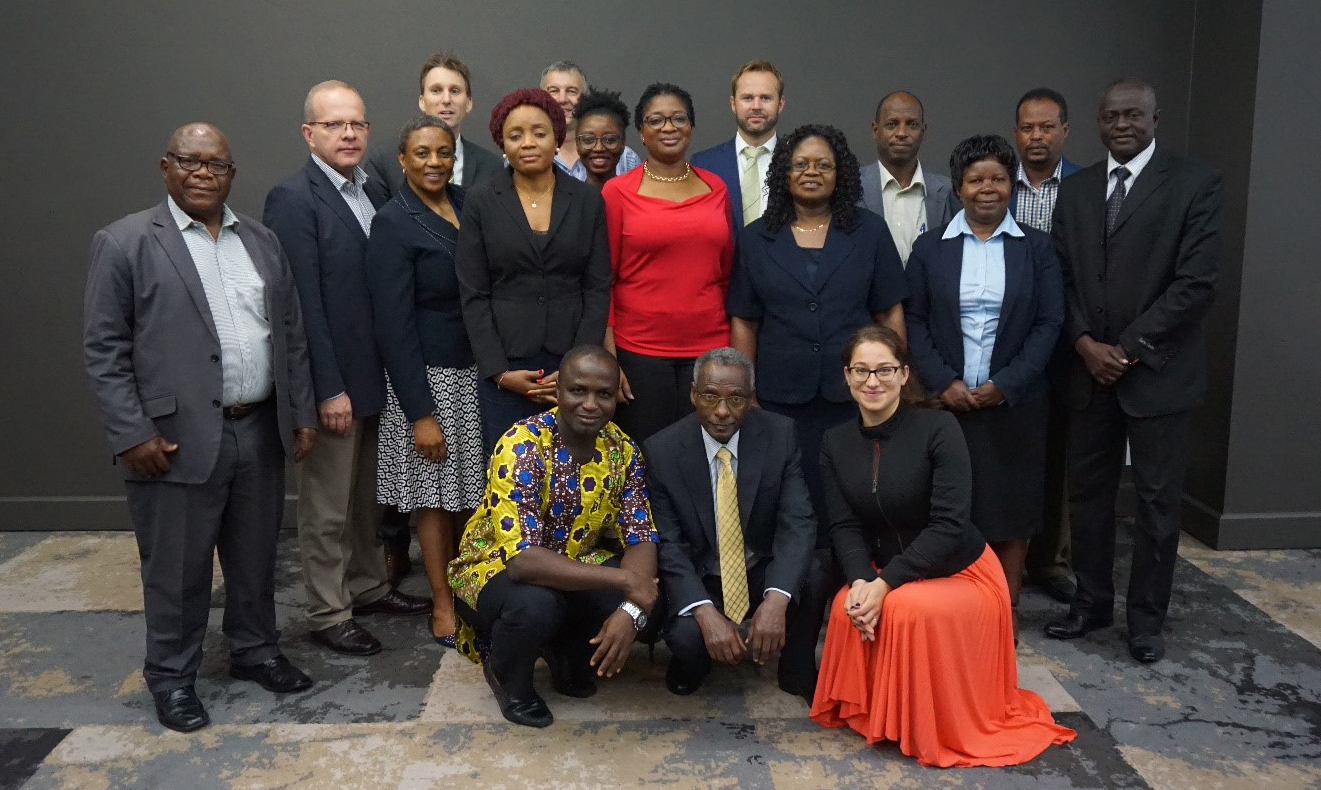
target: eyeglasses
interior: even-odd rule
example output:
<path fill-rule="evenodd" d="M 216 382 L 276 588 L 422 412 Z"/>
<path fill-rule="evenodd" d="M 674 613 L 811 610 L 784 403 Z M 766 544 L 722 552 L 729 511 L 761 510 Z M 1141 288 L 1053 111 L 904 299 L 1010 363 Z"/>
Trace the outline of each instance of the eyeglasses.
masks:
<path fill-rule="evenodd" d="M 622 135 L 611 133 L 599 136 L 592 134 L 583 134 L 577 135 L 575 139 L 580 146 L 587 149 L 595 148 L 599 142 L 608 150 L 613 150 L 620 147 L 624 139 Z"/>
<path fill-rule="evenodd" d="M 846 368 L 846 372 L 852 382 L 858 384 L 865 384 L 874 374 L 879 382 L 885 382 L 893 380 L 898 371 L 902 369 L 902 366 L 884 365 L 874 369 L 870 369 L 862 365 L 856 365 Z"/>
<path fill-rule="evenodd" d="M 710 408 L 715 408 L 723 401 L 733 410 L 741 409 L 747 406 L 751 400 L 748 396 L 740 395 L 720 396 L 716 394 L 708 392 L 704 392 L 697 395 L 697 400 L 704 406 Z"/>
<path fill-rule="evenodd" d="M 659 130 L 663 128 L 668 121 L 676 129 L 681 129 L 689 127 L 691 123 L 691 117 L 686 113 L 677 113 L 667 116 L 659 114 L 649 115 L 643 118 L 643 123 L 653 130 Z"/>
<path fill-rule="evenodd" d="M 218 176 L 222 176 L 231 172 L 235 166 L 235 162 L 223 160 L 203 160 L 190 156 L 183 156 L 173 152 L 167 152 L 166 155 L 174 160 L 179 168 L 187 172 L 195 172 L 205 166 L 209 173 Z"/>
<path fill-rule="evenodd" d="M 815 168 L 820 173 L 829 173 L 834 171 L 836 167 L 834 162 L 827 160 L 818 160 L 813 162 L 803 159 L 792 160 L 789 168 L 796 173 L 801 173 L 806 171 L 811 168 Z"/>
<path fill-rule="evenodd" d="M 318 126 L 329 132 L 347 131 L 350 127 L 354 132 L 361 133 L 366 131 L 370 128 L 370 123 L 366 121 L 355 120 L 351 121 L 308 121 L 307 125 Z"/>

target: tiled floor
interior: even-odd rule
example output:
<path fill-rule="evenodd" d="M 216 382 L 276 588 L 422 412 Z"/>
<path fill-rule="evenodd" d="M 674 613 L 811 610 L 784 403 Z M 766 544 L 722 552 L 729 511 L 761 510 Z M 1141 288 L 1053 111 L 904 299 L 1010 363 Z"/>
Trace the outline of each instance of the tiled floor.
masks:
<path fill-rule="evenodd" d="M 663 690 L 664 649 L 637 648 L 625 672 L 589 701 L 559 698 L 540 677 L 557 720 L 548 730 L 529 730 L 504 723 L 476 667 L 426 638 L 426 619 L 365 620 L 387 648 L 367 660 L 336 656 L 307 640 L 295 541 L 287 534 L 281 544 L 278 602 L 286 653 L 318 681 L 309 692 L 279 697 L 228 677 L 216 611 L 197 688 L 215 724 L 190 736 L 164 731 L 156 722 L 140 674 L 143 629 L 135 547 L 127 533 L 0 533 L 0 790 L 11 788 L 332 788 L 703 788 L 1158 788 L 1212 790 L 1321 787 L 1321 551 L 1219 553 L 1185 538 L 1177 576 L 1167 660 L 1148 667 L 1128 659 L 1121 624 L 1070 643 L 1043 639 L 1039 629 L 1059 607 L 1033 591 L 1025 592 L 1021 605 L 1020 683 L 1044 695 L 1060 721 L 1080 731 L 1075 743 L 1050 750 L 1027 765 L 1006 769 L 922 769 L 891 745 L 868 747 L 849 731 L 825 730 L 806 720 L 806 704 L 777 690 L 772 676 L 753 667 L 718 668 L 697 696 L 678 698 Z M 415 574 L 405 587 L 419 593 L 424 581 Z"/>

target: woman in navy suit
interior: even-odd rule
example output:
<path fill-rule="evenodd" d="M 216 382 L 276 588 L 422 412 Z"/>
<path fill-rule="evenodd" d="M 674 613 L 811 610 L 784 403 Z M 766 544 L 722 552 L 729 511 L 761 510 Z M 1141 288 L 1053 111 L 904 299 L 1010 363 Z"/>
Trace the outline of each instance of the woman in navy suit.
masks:
<path fill-rule="evenodd" d="M 945 226 L 925 233 L 916 241 L 906 269 L 910 295 L 905 307 L 911 356 L 920 379 L 960 421 L 972 461 L 972 519 L 1001 561 L 1013 602 L 1017 603 L 1028 539 L 1042 527 L 1047 413 L 1046 369 L 1063 321 L 1063 282 L 1053 245 L 1048 234 L 1018 225 L 1007 211 L 1018 162 L 1013 147 L 999 135 L 970 137 L 956 145 L 950 160 L 950 175 L 964 208 Z"/>
<path fill-rule="evenodd" d="M 731 343 L 756 363 L 757 396 L 761 406 L 794 419 L 798 427 L 804 471 L 818 513 L 824 512 L 817 463 L 823 431 L 857 415 L 850 394 L 839 374 L 838 361 L 848 339 L 858 328 L 874 322 L 886 325 L 903 335 L 904 327 L 902 301 L 907 294 L 903 267 L 885 221 L 857 204 L 862 192 L 858 164 L 841 131 L 826 125 L 804 125 L 791 132 L 775 149 L 767 176 L 768 199 L 766 212 L 742 231 L 726 304 L 731 320 Z M 825 525 L 822 521 L 819 545 L 826 545 Z"/>

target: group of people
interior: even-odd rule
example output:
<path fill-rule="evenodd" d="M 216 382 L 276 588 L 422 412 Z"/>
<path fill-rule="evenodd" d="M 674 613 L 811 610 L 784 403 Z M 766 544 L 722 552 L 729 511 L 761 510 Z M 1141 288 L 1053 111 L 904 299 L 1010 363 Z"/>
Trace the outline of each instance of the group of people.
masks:
<path fill-rule="evenodd" d="M 1013 139 L 978 134 L 954 147 L 947 178 L 922 167 L 925 112 L 917 96 L 898 90 L 880 100 L 872 127 L 877 159 L 862 167 L 838 128 L 811 123 L 779 135 L 785 79 L 769 61 L 744 63 L 730 81 L 734 138 L 690 155 L 695 113 L 691 94 L 670 82 L 648 85 L 632 110 L 565 60 L 495 104 L 488 126 L 497 154 L 463 136 L 473 94 L 468 66 L 451 54 L 435 54 L 419 70 L 419 116 L 376 149 L 362 96 L 343 81 L 320 82 L 307 93 L 302 131 L 311 153 L 304 167 L 269 190 L 261 223 L 226 206 L 237 165 L 221 130 L 200 122 L 178 128 L 160 161 L 167 199 L 96 233 L 85 301 L 85 363 L 121 471 L 142 559 L 147 639 L 144 673 L 163 726 L 189 732 L 210 722 L 194 686 L 208 614 L 213 551 L 222 563 L 231 675 L 282 693 L 313 684 L 279 649 L 273 601 L 275 544 L 283 508 L 285 458 L 296 461 L 299 541 L 312 639 L 341 654 L 368 656 L 383 648 L 358 618 L 429 614 L 432 638 L 479 663 L 505 718 L 546 727 L 554 717 L 532 682 L 535 662 L 545 659 L 556 693 L 583 698 L 624 668 L 635 640 L 668 644 L 667 689 L 680 696 L 697 692 L 714 663 L 775 662 L 780 689 L 805 698 L 814 721 L 891 741 L 926 765 L 1015 765 L 1074 737 L 1016 677 L 1014 609 L 1025 577 L 1070 606 L 1045 632 L 1069 640 L 1113 622 L 1115 497 L 1128 446 L 1138 500 L 1127 608 L 1128 648 L 1138 662 L 1160 660 L 1173 573 L 1188 417 L 1206 389 L 1201 328 L 1219 270 L 1219 175 L 1154 143 L 1159 111 L 1151 86 L 1126 78 L 1105 88 L 1096 119 L 1108 159 L 1081 170 L 1062 157 L 1070 129 L 1065 97 L 1042 87 L 1017 103 Z M 398 590 L 414 524 L 432 598 Z"/>

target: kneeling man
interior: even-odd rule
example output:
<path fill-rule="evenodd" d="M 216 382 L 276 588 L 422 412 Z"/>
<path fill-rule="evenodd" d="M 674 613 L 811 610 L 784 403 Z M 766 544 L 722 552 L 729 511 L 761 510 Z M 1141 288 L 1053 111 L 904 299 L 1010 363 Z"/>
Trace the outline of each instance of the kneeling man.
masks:
<path fill-rule="evenodd" d="M 827 587 L 824 569 L 813 555 L 817 526 L 801 469 L 795 425 L 788 418 L 754 407 L 754 371 L 749 358 L 729 347 L 707 351 L 696 362 L 691 396 L 696 412 L 653 436 L 646 444 L 651 501 L 660 538 L 660 574 L 668 611 L 664 635 L 673 655 L 665 680 L 671 693 L 693 694 L 710 669 L 712 659 L 728 664 L 737 664 L 749 649 L 753 660 L 762 665 L 779 655 L 778 674 L 780 689 L 812 701 L 816 677 L 815 652 Z M 750 614 L 746 641 L 738 628 Z"/>
<path fill-rule="evenodd" d="M 480 664 L 506 719 L 517 724 L 544 728 L 554 717 L 533 686 L 533 669 L 538 656 L 546 657 L 557 693 L 584 698 L 596 692 L 593 676 L 612 677 L 623 669 L 636 636 L 645 628 L 658 595 L 656 534 L 651 521 L 642 457 L 636 444 L 612 422 L 619 394 L 620 372 L 614 357 L 600 346 L 579 346 L 563 356 L 556 386 L 557 408 L 514 424 L 498 441 L 490 462 L 482 505 L 467 523 L 458 554 L 449 569 L 459 617 L 458 648 Z"/>

